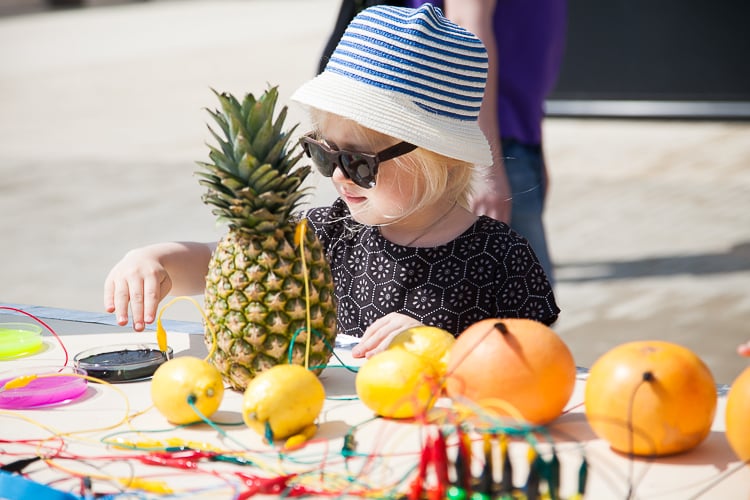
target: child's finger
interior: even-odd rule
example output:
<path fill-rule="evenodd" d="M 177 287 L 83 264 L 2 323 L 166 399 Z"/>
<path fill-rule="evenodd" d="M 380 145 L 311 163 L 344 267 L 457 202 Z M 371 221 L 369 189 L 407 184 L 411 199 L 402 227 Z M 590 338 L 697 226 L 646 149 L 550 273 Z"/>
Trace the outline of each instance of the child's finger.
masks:
<path fill-rule="evenodd" d="M 143 280 L 139 280 L 136 282 L 129 282 L 128 284 L 130 308 L 132 317 L 133 329 L 138 332 L 143 331 L 145 326 L 143 321 L 144 309 L 144 284 Z"/>
<path fill-rule="evenodd" d="M 123 280 L 113 282 L 113 288 L 114 290 L 112 294 L 113 306 L 117 323 L 122 326 L 128 323 L 128 309 L 130 300 L 129 296 L 130 294 L 127 281 Z"/>

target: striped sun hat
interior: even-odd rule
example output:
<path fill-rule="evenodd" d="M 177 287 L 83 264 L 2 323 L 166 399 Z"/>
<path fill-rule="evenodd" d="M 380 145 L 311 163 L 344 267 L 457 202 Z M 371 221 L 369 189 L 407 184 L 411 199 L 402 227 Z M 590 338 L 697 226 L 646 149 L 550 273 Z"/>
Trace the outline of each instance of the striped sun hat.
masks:
<path fill-rule="evenodd" d="M 291 99 L 305 105 L 350 119 L 365 127 L 446 156 L 485 166 L 492 163 L 489 145 L 477 122 L 487 76 L 488 60 L 486 50 L 478 37 L 445 18 L 440 10 L 428 3 L 417 9 L 386 6 L 371 7 L 358 14 L 348 26 L 323 72 L 296 90 Z"/>

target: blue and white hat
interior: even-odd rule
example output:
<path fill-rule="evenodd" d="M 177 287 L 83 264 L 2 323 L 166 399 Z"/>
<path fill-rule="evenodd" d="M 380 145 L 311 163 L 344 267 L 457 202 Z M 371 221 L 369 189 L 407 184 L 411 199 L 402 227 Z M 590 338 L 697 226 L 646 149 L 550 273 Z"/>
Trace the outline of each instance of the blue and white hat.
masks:
<path fill-rule="evenodd" d="M 290 99 L 305 105 L 348 118 L 363 126 L 449 157 L 484 166 L 492 164 L 490 147 L 477 122 L 487 77 L 488 59 L 484 46 L 477 36 L 446 19 L 440 10 L 428 3 L 417 9 L 386 6 L 371 7 L 358 14 L 348 26 L 323 72 L 297 89 Z"/>

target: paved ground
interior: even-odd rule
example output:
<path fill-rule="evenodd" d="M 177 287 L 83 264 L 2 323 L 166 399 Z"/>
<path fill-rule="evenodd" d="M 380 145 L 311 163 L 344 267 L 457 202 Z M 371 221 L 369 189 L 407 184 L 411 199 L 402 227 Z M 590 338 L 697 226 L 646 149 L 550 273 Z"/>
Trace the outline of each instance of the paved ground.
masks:
<path fill-rule="evenodd" d="M 130 247 L 155 241 L 177 239 L 214 239 L 221 233 L 201 199 L 193 162 L 206 158 L 206 106 L 215 106 L 210 87 L 237 93 L 262 91 L 268 84 L 279 84 L 282 100 L 312 74 L 339 0 L 152 1 L 148 2 L 90 1 L 84 9 L 48 11 L 41 0 L 0 0 L 0 176 L 0 301 L 101 311 L 101 283 L 110 266 Z M 551 248 L 559 276 L 557 295 L 564 312 L 556 328 L 570 345 L 579 365 L 588 366 L 608 348 L 630 339 L 657 338 L 683 343 L 698 352 L 712 369 L 718 382 L 730 382 L 748 363 L 734 354 L 736 345 L 750 334 L 750 123 L 549 119 L 545 129 L 552 180 L 547 218 Z M 179 319 L 199 319 L 196 312 L 176 306 L 169 314 Z M 332 191 L 321 181 L 314 203 L 330 201 Z M 298 110 L 292 109 L 291 120 L 301 120 Z"/>

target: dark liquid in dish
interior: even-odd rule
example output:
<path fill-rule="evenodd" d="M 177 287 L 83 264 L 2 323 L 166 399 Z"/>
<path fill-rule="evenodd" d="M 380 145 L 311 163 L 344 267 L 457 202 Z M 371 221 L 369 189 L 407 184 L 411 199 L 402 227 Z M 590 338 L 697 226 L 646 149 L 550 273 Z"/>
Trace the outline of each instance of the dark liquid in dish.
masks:
<path fill-rule="evenodd" d="M 162 363 L 166 361 L 165 353 L 155 349 L 122 349 L 120 350 L 96 354 L 80 359 L 78 363 L 79 367 L 85 369 L 88 375 L 109 382 L 119 382 L 139 380 L 150 377 Z"/>

